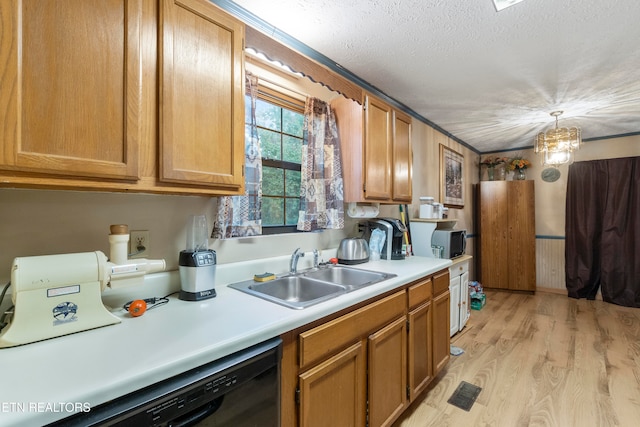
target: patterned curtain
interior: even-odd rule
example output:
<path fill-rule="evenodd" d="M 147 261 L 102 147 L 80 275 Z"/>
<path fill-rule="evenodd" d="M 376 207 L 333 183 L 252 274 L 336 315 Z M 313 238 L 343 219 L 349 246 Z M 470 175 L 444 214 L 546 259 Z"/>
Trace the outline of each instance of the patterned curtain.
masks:
<path fill-rule="evenodd" d="M 261 187 L 262 177 L 262 164 L 260 143 L 258 135 L 255 116 L 258 81 L 258 77 L 246 72 L 246 86 L 247 100 L 246 104 L 251 107 L 245 111 L 245 194 L 241 196 L 227 196 L 219 197 L 217 215 L 211 237 L 218 239 L 262 235 L 261 207 L 262 203 L 262 191 Z"/>
<path fill-rule="evenodd" d="M 306 99 L 302 154 L 301 179 L 301 198 L 297 229 L 303 231 L 312 231 L 320 229 L 344 229 L 343 183 L 340 150 L 340 143 L 334 114 L 327 102 L 314 98 Z"/>

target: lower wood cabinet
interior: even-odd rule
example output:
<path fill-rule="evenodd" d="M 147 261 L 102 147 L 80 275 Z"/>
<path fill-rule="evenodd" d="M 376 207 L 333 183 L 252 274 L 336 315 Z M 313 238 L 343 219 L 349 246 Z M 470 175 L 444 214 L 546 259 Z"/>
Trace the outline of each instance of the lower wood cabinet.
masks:
<path fill-rule="evenodd" d="M 408 337 L 408 379 L 409 399 L 411 403 L 426 388 L 433 378 L 433 341 L 432 336 L 433 332 L 432 305 L 432 280 L 428 279 L 408 288 L 409 301 L 408 324 L 409 328 Z"/>
<path fill-rule="evenodd" d="M 389 426 L 403 411 L 407 403 L 406 391 L 407 375 L 407 347 L 406 318 L 402 316 L 381 330 L 371 335 L 368 340 L 368 378 L 369 426 Z"/>
<path fill-rule="evenodd" d="M 450 358 L 450 328 L 449 324 L 450 318 L 449 312 L 450 308 L 450 299 L 449 290 L 433 299 L 433 321 L 435 326 L 433 332 L 433 356 L 434 376 L 438 374 L 446 365 Z"/>
<path fill-rule="evenodd" d="M 352 310 L 347 309 L 330 317 L 282 335 L 284 342 L 282 364 L 282 425 L 306 427 L 327 426 L 390 426 L 446 365 L 449 359 L 449 271 L 446 269 L 410 284 L 391 293 L 358 305 Z"/>
<path fill-rule="evenodd" d="M 353 345 L 317 366 L 301 374 L 299 384 L 300 426 L 364 426 L 366 411 L 366 367 L 365 346 L 359 341 Z"/>
<path fill-rule="evenodd" d="M 367 408 L 370 412 L 374 404 L 367 405 L 368 399 L 373 399 L 381 405 L 373 412 L 380 423 L 367 425 L 385 425 L 384 420 L 390 419 L 404 408 L 404 390 L 401 385 L 393 384 L 402 376 L 406 375 L 402 359 L 404 355 L 402 346 L 406 347 L 405 327 L 406 300 L 405 291 L 401 290 L 349 313 L 300 334 L 299 339 L 300 352 L 299 357 L 300 368 L 298 392 L 300 405 L 298 425 L 306 427 L 345 425 L 354 426 L 366 426 Z M 389 395 L 394 395 L 391 402 L 385 401 Z M 336 411 L 343 422 L 336 420 Z M 392 381 L 379 382 L 383 378 Z M 373 376 L 382 378 L 372 380 Z M 402 407 L 397 409 L 398 401 Z M 391 387 L 391 392 L 384 387 Z"/>

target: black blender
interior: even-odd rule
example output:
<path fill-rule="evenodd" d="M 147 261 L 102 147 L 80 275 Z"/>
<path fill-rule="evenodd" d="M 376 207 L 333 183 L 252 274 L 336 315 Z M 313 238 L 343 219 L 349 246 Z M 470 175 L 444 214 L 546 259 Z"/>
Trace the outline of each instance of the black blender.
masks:
<path fill-rule="evenodd" d="M 179 296 L 180 300 L 193 301 L 197 301 L 215 297 L 216 295 L 215 289 L 216 255 L 215 251 L 208 249 L 208 230 L 206 217 L 203 215 L 195 215 L 190 217 L 187 226 L 186 249 L 180 252 L 179 257 L 179 269 L 181 284 L 181 290 Z"/>

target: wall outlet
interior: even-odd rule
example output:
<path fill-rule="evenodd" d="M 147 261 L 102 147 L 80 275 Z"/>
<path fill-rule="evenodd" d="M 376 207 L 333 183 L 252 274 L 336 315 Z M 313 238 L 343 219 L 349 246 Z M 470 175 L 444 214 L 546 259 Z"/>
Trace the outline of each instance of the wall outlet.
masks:
<path fill-rule="evenodd" d="M 150 249 L 150 245 L 149 232 L 148 230 L 130 230 L 129 251 L 129 258 L 140 258 L 147 257 Z"/>

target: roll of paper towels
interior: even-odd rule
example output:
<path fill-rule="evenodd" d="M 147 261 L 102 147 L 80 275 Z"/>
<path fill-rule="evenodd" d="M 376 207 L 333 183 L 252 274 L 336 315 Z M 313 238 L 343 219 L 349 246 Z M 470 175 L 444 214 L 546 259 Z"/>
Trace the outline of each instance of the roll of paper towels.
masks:
<path fill-rule="evenodd" d="M 360 205 L 352 202 L 348 204 L 347 209 L 347 213 L 350 217 L 355 218 L 374 218 L 378 216 L 379 212 L 379 204 L 364 205 Z"/>

